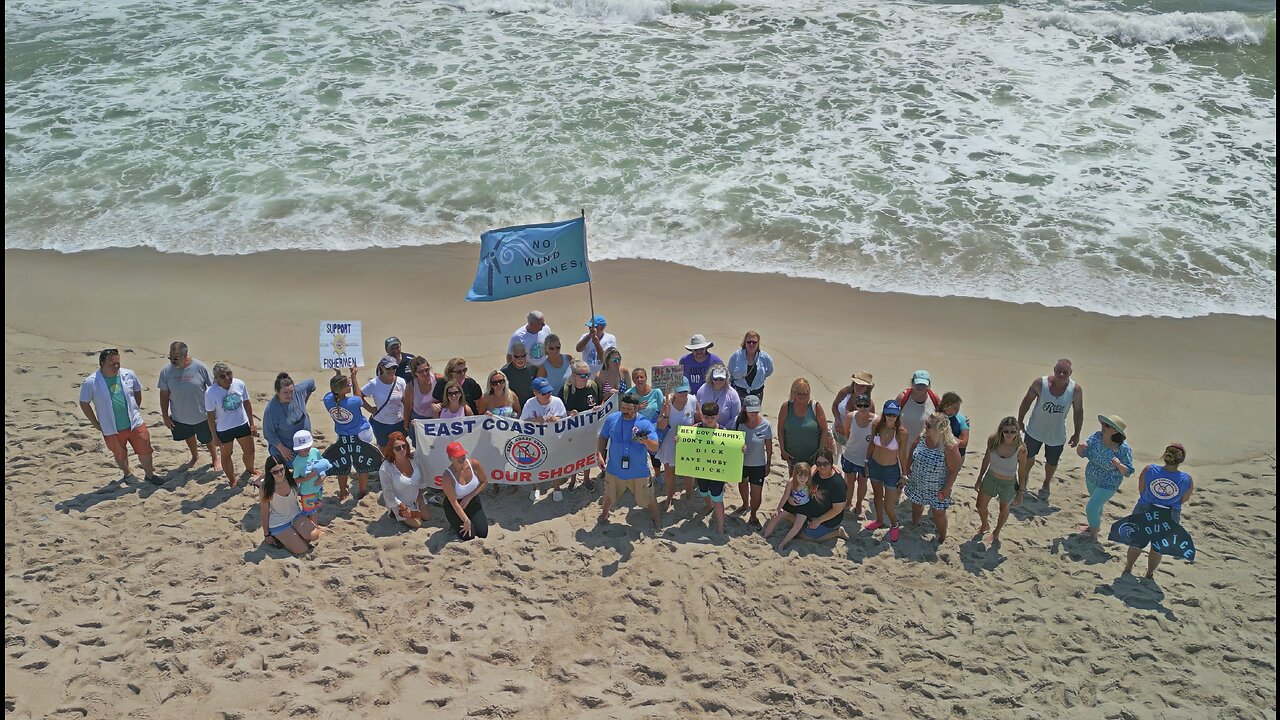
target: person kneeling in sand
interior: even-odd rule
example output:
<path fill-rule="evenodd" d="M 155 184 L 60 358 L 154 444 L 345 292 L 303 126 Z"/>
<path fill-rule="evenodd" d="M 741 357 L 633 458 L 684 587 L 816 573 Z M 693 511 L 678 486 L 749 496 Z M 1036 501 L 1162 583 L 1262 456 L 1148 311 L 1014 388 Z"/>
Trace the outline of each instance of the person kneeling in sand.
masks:
<path fill-rule="evenodd" d="M 842 475 L 835 471 L 833 453 L 825 447 L 818 451 L 814 464 L 815 472 L 810 476 L 808 488 L 810 499 L 808 503 L 797 510 L 796 517 L 806 519 L 798 535 L 813 542 L 826 542 L 837 538 L 848 539 L 848 534 L 841 525 L 844 519 L 846 504 L 846 482 Z M 796 528 L 792 527 L 793 532 L 779 546 L 779 550 L 785 549 Z"/>
<path fill-rule="evenodd" d="M 634 393 L 628 392 L 620 399 L 620 410 L 609 414 L 602 422 L 598 438 L 597 465 L 604 469 L 605 488 L 601 500 L 600 524 L 607 524 L 611 507 L 621 501 L 627 491 L 631 492 L 637 505 L 647 506 L 656 528 L 660 521 L 659 510 L 652 483 L 649 453 L 658 451 L 658 433 L 653 423 L 638 415 L 639 399 Z"/>
<path fill-rule="evenodd" d="M 264 538 L 268 544 L 277 547 L 282 546 L 297 556 L 310 550 L 309 544 L 318 540 L 324 532 L 310 518 L 303 513 L 300 504 L 300 494 L 291 469 L 281 458 L 273 456 L 267 460 L 260 501 L 260 506 Z"/>

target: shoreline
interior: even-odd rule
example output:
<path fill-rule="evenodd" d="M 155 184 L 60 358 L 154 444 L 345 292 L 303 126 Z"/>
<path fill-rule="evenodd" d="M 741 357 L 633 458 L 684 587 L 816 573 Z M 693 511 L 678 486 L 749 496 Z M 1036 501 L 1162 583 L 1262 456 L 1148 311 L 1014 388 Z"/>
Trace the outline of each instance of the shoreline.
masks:
<path fill-rule="evenodd" d="M 1175 438 L 1188 444 L 1191 464 L 1229 463 L 1275 453 L 1275 320 L 1256 316 L 1214 315 L 1191 318 L 1110 317 L 1071 308 L 864 291 L 820 280 L 727 271 L 706 272 L 675 263 L 645 260 L 606 260 L 593 263 L 595 310 L 608 316 L 629 368 L 637 357 L 646 366 L 680 356 L 690 334 L 703 333 L 718 344 L 712 350 L 727 360 L 747 328 L 758 330 L 777 367 L 766 394 L 765 412 L 774 416 L 792 378 L 806 375 L 824 406 L 855 370 L 870 370 L 876 377 L 875 399 L 881 403 L 901 390 L 917 367 L 932 371 L 937 393 L 954 389 L 965 399 L 963 412 L 973 420 L 974 445 L 1006 414 L 1013 415 L 1030 380 L 1047 373 L 1057 357 L 1070 357 L 1087 396 L 1082 437 L 1092 432 L 1097 413 L 1117 413 L 1128 419 L 1134 451 L 1145 458 Z M 184 339 L 200 359 L 230 361 L 256 394 L 264 393 L 277 370 L 317 377 L 316 322 L 323 319 L 360 319 L 365 323 L 366 363 L 375 363 L 381 337 L 399 335 L 407 352 L 425 355 L 439 367 L 453 354 L 467 357 L 484 371 L 501 365 L 506 339 L 531 308 L 542 309 L 568 349 L 576 342 L 589 311 L 587 287 L 575 286 L 493 303 L 466 303 L 462 300 L 474 274 L 476 245 L 458 244 L 342 251 L 275 250 L 251 255 L 201 256 L 164 253 L 149 249 L 118 249 L 66 254 L 55 251 L 6 250 L 6 331 L 42 336 L 51 344 L 117 345 L 162 358 L 171 339 Z M 146 307 L 140 319 L 125 313 L 100 316 L 82 312 L 121 291 L 128 300 L 121 307 Z M 125 357 L 145 381 L 159 371 L 158 362 Z M 425 304 L 425 313 L 414 312 L 406 297 Z M 206 308 L 215 314 L 201 329 L 199 319 Z M 463 322 L 447 322 L 462 312 Z"/>

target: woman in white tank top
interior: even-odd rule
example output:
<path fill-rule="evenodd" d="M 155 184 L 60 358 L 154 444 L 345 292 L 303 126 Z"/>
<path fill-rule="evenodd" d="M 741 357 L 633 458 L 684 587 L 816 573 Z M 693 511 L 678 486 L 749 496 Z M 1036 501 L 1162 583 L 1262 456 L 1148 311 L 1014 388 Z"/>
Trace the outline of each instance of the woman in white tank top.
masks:
<path fill-rule="evenodd" d="M 446 452 L 451 465 L 443 471 L 442 483 L 445 499 L 443 504 L 446 518 L 458 539 L 463 541 L 487 537 L 488 523 L 479 497 L 488 483 L 484 468 L 475 460 L 470 458 L 461 444 L 455 441 L 447 445 Z"/>
<path fill-rule="evenodd" d="M 978 480 L 974 487 L 978 492 L 977 509 L 981 522 L 979 534 L 985 534 L 989 528 L 988 506 L 993 496 L 999 500 L 999 514 L 994 532 L 988 539 L 989 544 L 998 543 L 1001 531 L 1009 515 L 1010 507 L 1020 505 L 1026 488 L 1020 484 L 1019 469 L 1026 463 L 1027 451 L 1016 417 L 1009 416 L 1001 420 L 996 433 L 988 438 L 985 454 L 978 473 Z"/>

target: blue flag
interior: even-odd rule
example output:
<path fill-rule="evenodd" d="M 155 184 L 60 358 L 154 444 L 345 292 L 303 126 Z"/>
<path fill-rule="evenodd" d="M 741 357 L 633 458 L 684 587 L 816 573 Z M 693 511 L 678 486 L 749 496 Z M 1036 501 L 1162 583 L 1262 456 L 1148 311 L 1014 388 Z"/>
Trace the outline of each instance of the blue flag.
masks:
<path fill-rule="evenodd" d="M 1188 561 L 1194 561 L 1196 552 L 1192 538 L 1181 525 L 1172 519 L 1172 509 L 1156 506 L 1151 506 L 1144 511 L 1136 512 L 1114 523 L 1108 535 L 1109 539 L 1136 548 L 1144 548 L 1150 545 L 1154 551 L 1162 555 L 1178 557 Z"/>
<path fill-rule="evenodd" d="M 490 301 L 506 299 L 541 291 L 591 281 L 586 259 L 585 218 L 581 217 L 568 221 L 511 227 L 488 231 L 481 235 L 481 251 L 475 280 L 466 297 L 466 301 Z"/>

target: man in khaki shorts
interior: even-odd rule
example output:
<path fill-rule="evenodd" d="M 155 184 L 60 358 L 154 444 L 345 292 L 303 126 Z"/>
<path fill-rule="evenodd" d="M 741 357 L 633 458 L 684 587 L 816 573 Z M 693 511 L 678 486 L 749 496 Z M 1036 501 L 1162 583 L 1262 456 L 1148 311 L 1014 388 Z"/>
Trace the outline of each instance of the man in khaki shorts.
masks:
<path fill-rule="evenodd" d="M 626 492 L 631 491 L 637 506 L 648 506 L 656 528 L 660 519 L 659 510 L 650 475 L 649 454 L 657 452 L 659 446 L 657 430 L 653 423 L 638 414 L 640 400 L 634 393 L 628 392 L 620 399 L 620 411 L 609 414 L 602 423 L 598 439 L 597 464 L 604 469 L 605 487 L 601 502 L 600 524 L 607 524 L 611 507 L 620 503 Z"/>

